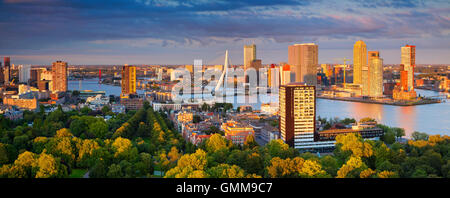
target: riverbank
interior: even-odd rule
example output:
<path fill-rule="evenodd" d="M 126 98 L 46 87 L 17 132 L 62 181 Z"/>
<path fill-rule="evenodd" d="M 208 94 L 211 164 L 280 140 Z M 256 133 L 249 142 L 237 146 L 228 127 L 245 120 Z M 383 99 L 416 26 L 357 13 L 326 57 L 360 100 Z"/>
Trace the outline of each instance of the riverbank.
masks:
<path fill-rule="evenodd" d="M 317 96 L 317 98 L 332 100 L 346 101 L 351 102 L 357 102 L 373 104 L 391 105 L 396 106 L 414 106 L 419 105 L 430 104 L 441 103 L 441 100 L 437 99 L 425 99 L 410 101 L 403 101 L 385 100 L 381 101 L 377 100 L 366 99 L 358 98 L 338 97 Z"/>

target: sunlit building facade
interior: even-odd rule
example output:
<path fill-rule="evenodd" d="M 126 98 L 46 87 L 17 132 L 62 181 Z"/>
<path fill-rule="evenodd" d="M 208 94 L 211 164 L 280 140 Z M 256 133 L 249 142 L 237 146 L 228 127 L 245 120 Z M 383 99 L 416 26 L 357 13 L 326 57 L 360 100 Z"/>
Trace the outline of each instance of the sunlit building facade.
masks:
<path fill-rule="evenodd" d="M 408 91 L 410 91 L 414 90 L 414 79 L 415 59 L 415 46 L 411 45 L 407 45 L 401 48 L 401 64 L 403 65 L 404 69 L 404 71 L 408 72 L 407 77 L 407 83 Z"/>
<path fill-rule="evenodd" d="M 355 42 L 353 50 L 353 83 L 356 84 L 363 84 L 363 71 L 365 68 L 367 72 L 367 47 L 365 43 L 361 40 Z"/>
<path fill-rule="evenodd" d="M 315 99 L 315 86 L 307 85 L 304 83 L 288 83 L 290 84 L 280 86 L 279 95 L 279 115 L 280 117 L 279 128 L 281 139 L 290 146 L 296 148 L 306 148 L 314 144 L 314 143 L 316 104 Z"/>
<path fill-rule="evenodd" d="M 52 63 L 52 92 L 65 92 L 67 91 L 68 83 L 67 77 L 68 75 L 67 70 L 67 66 L 68 66 L 67 62 L 59 61 L 57 61 Z"/>
<path fill-rule="evenodd" d="M 303 44 L 295 44 L 288 47 L 288 62 L 291 67 L 291 71 L 295 72 L 295 82 L 304 82 L 310 85 L 317 85 L 317 77 L 318 55 L 318 45 L 311 43 L 305 43 Z"/>
<path fill-rule="evenodd" d="M 378 51 L 369 51 L 369 57 L 368 78 L 368 96 L 373 97 L 382 97 L 383 95 L 383 59 L 380 58 L 380 55 Z"/>
<path fill-rule="evenodd" d="M 253 135 L 254 137 L 254 132 L 253 127 L 234 121 L 229 121 L 227 122 L 222 124 L 222 130 L 224 131 L 225 137 L 226 139 L 231 140 L 233 144 L 243 145 L 248 136 Z"/>
<path fill-rule="evenodd" d="M 250 45 L 244 45 L 244 71 L 248 68 L 249 68 L 253 60 L 256 60 L 256 45 L 254 44 Z"/>
<path fill-rule="evenodd" d="M 290 65 L 285 64 L 285 65 L 280 66 L 280 85 L 285 85 L 291 82 L 291 69 Z"/>
<path fill-rule="evenodd" d="M 136 67 L 134 66 L 124 65 L 122 69 L 122 83 L 121 81 L 122 88 L 121 98 L 126 98 L 131 94 L 135 94 L 136 92 Z"/>

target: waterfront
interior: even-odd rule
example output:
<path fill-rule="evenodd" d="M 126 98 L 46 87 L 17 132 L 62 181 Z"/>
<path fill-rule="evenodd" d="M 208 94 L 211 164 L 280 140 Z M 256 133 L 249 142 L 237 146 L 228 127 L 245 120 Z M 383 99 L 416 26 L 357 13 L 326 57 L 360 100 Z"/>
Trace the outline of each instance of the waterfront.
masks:
<path fill-rule="evenodd" d="M 365 117 L 371 117 L 375 119 L 380 123 L 390 126 L 404 128 L 408 137 L 413 131 L 425 132 L 429 134 L 435 134 L 450 135 L 450 106 L 449 99 L 442 103 L 413 106 L 398 106 L 352 102 L 332 100 L 322 99 L 317 99 L 317 116 L 332 118 L 337 117 L 342 119 L 348 117 L 354 118 L 358 120 Z M 122 87 L 102 84 L 99 84 L 97 80 L 90 79 L 81 81 L 69 81 L 69 90 L 78 90 L 80 86 L 82 90 L 106 91 L 106 95 L 120 95 Z M 423 96 L 434 96 L 439 95 L 439 92 L 424 90 L 416 90 L 417 93 Z M 273 95 L 263 102 L 278 102 L 278 97 Z M 261 102 L 250 104 L 255 109 L 260 109 Z M 239 105 L 235 99 L 234 105 L 235 109 Z M 143 90 L 138 90 L 138 93 L 143 93 Z"/>

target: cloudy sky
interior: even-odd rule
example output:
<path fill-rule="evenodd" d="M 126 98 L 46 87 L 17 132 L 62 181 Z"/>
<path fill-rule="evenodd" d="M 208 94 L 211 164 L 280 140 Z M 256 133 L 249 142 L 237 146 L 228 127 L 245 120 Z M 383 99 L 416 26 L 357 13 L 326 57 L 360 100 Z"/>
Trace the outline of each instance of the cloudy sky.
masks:
<path fill-rule="evenodd" d="M 406 44 L 417 45 L 416 59 L 419 64 L 450 64 L 450 1 L 446 0 L 315 0 L 232 0 L 228 1 L 222 0 L 0 0 L 0 57 L 10 56 L 13 64 L 49 64 L 55 60 L 64 60 L 72 64 L 193 64 L 193 59 L 202 59 L 207 64 L 218 64 L 223 62 L 224 50 L 229 49 L 232 64 L 242 64 L 243 56 L 243 44 L 257 44 L 257 57 L 266 64 L 286 61 L 288 45 L 296 43 L 313 42 L 319 44 L 319 63 L 334 63 L 341 57 L 352 58 L 352 48 L 355 41 L 361 39 L 365 41 L 369 50 L 379 50 L 386 64 L 400 63 L 400 47 Z"/>

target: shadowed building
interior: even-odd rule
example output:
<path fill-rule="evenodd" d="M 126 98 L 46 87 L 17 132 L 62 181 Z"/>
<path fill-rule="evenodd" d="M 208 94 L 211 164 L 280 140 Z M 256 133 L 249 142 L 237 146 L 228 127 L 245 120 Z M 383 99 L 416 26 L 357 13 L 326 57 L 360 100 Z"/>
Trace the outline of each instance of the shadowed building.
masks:
<path fill-rule="evenodd" d="M 4 57 L 4 63 L 3 72 L 4 80 L 4 84 L 9 84 L 11 77 L 11 72 L 10 57 Z"/>

